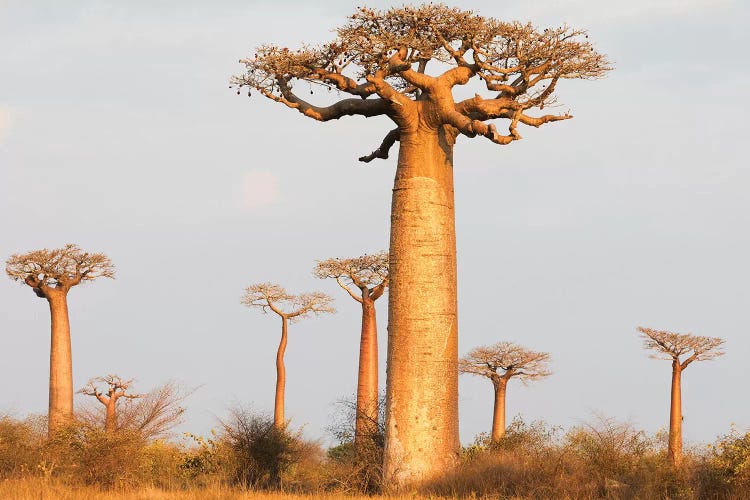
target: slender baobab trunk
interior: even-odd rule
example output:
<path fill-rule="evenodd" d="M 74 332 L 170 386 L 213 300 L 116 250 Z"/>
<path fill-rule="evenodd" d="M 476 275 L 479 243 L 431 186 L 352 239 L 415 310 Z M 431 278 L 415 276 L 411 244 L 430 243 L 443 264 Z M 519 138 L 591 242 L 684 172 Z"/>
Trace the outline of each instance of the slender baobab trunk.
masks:
<path fill-rule="evenodd" d="M 280 342 L 277 353 L 276 360 L 277 377 L 275 394 L 274 417 L 274 424 L 277 429 L 282 429 L 285 423 L 284 414 L 285 378 L 286 377 L 284 361 L 284 355 L 287 344 L 287 338 L 288 318 L 282 315 L 282 333 Z"/>
<path fill-rule="evenodd" d="M 675 466 L 679 466 L 682 460 L 682 422 L 681 399 L 681 373 L 682 369 L 679 360 L 673 360 L 672 367 L 671 399 L 670 410 L 670 418 L 668 450 L 668 458 L 671 464 Z"/>
<path fill-rule="evenodd" d="M 505 436 L 506 416 L 505 403 L 506 399 L 507 379 L 502 378 L 496 382 L 493 381 L 495 392 L 493 419 L 491 437 L 491 441 L 496 442 Z"/>
<path fill-rule="evenodd" d="M 447 137 L 443 128 L 437 131 L 421 124 L 416 130 L 406 131 L 402 129 L 398 163 L 393 192 L 391 222 L 389 313 L 388 334 L 386 436 L 384 474 L 387 483 L 397 486 L 440 474 L 455 462 L 459 447 L 458 424 L 458 407 L 456 255 L 452 159 L 453 137 Z"/>
<path fill-rule="evenodd" d="M 363 293 L 362 302 L 362 318 L 359 365 L 356 409 L 357 408 L 355 427 L 355 445 L 360 443 L 377 432 L 378 414 L 378 350 L 375 302 Z"/>
<path fill-rule="evenodd" d="M 51 316 L 51 338 L 48 421 L 48 434 L 52 434 L 61 427 L 73 420 L 73 393 L 71 341 L 66 292 L 62 290 L 48 290 L 46 295 L 49 304 Z"/>

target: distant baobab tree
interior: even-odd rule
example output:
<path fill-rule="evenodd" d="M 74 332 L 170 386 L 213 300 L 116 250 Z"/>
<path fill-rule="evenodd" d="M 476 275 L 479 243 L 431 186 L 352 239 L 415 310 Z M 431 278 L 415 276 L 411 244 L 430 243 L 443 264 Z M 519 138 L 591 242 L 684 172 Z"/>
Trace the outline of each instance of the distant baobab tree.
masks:
<path fill-rule="evenodd" d="M 510 342 L 501 342 L 491 346 L 483 346 L 472 349 L 467 355 L 459 360 L 459 373 L 478 375 L 490 379 L 494 387 L 494 405 L 491 438 L 493 442 L 499 441 L 505 434 L 505 405 L 507 385 L 512 378 L 517 378 L 525 384 L 531 381 L 546 377 L 551 374 L 548 368 L 550 357 L 549 353 L 532 351 Z"/>
<path fill-rule="evenodd" d="M 652 358 L 670 360 L 672 364 L 671 395 L 668 447 L 668 459 L 672 465 L 679 466 L 682 460 L 682 418 L 681 391 L 681 374 L 691 362 L 710 360 L 725 354 L 719 348 L 726 340 L 719 338 L 682 334 L 642 327 L 638 327 L 638 331 L 643 335 L 645 348 L 654 350 L 658 353 L 651 355 Z"/>
<path fill-rule="evenodd" d="M 101 253 L 87 253 L 76 245 L 69 244 L 62 248 L 37 250 L 22 254 L 13 254 L 6 262 L 6 272 L 11 279 L 23 282 L 30 286 L 36 295 L 47 300 L 50 308 L 51 318 L 51 334 L 48 431 L 50 434 L 73 419 L 73 388 L 71 343 L 67 301 L 67 294 L 73 286 L 102 277 L 114 278 L 114 267 L 109 257 Z"/>
<path fill-rule="evenodd" d="M 320 278 L 333 278 L 355 300 L 361 304 L 362 312 L 360 346 L 356 408 L 355 433 L 355 444 L 361 443 L 363 439 L 378 432 L 379 401 L 378 372 L 378 345 L 375 301 L 382 296 L 388 284 L 388 252 L 382 252 L 372 255 L 365 255 L 354 258 L 337 258 L 318 261 L 313 274 Z M 355 292 L 351 287 L 357 288 Z"/>
<path fill-rule="evenodd" d="M 134 399 L 142 397 L 142 395 L 136 394 L 132 394 L 128 392 L 133 380 L 124 380 L 120 377 L 116 375 L 109 375 L 102 377 L 98 377 L 90 379 L 86 386 L 80 389 L 78 393 L 89 396 L 95 397 L 105 408 L 105 420 L 104 427 L 106 432 L 113 433 L 118 429 L 117 420 L 117 403 L 121 398 L 130 399 Z M 104 389 L 99 388 L 103 383 Z"/>
<path fill-rule="evenodd" d="M 556 84 L 563 79 L 594 79 L 604 76 L 611 67 L 605 57 L 595 51 L 584 31 L 563 26 L 542 30 L 517 22 L 505 22 L 439 4 L 390 8 L 384 11 L 361 7 L 336 31 L 337 37 L 329 43 L 294 50 L 270 44 L 259 47 L 255 55 L 241 61 L 247 72 L 234 78 L 232 83 L 255 91 L 310 118 L 324 122 L 348 116 L 389 117 L 397 127 L 386 133 L 379 147 L 359 161 L 388 158 L 391 146 L 400 141 L 391 212 L 388 370 L 384 474 L 387 485 L 398 486 L 439 474 L 455 463 L 460 445 L 458 433 L 458 357 L 456 257 L 453 169 L 453 148 L 458 136 L 481 137 L 502 146 L 520 139 L 519 125 L 536 127 L 573 117 L 568 113 L 532 115 L 531 111 L 554 105 Z M 352 97 L 316 105 L 300 97 L 314 87 L 346 93 Z M 474 83 L 477 94 L 457 102 L 452 95 L 453 87 Z M 507 133 L 491 122 L 497 118 L 507 121 Z"/>
<path fill-rule="evenodd" d="M 162 438 L 168 435 L 170 430 L 183 421 L 184 410 L 183 401 L 193 393 L 196 389 L 185 389 L 174 381 L 169 381 L 145 393 L 127 393 L 116 400 L 114 420 L 109 417 L 110 427 L 114 423 L 116 432 L 124 432 L 135 433 L 145 441 Z M 108 425 L 107 404 L 103 415 L 100 410 L 101 405 L 95 408 L 86 404 L 76 410 L 76 418 L 86 424 L 98 427 L 104 425 L 105 429 Z M 91 387 L 91 382 L 78 393 L 97 396 L 94 391 L 101 393 L 105 391 L 99 391 L 100 383 L 112 376 L 114 385 L 119 385 L 117 375 L 92 379 L 94 387 Z M 132 390 L 132 381 L 126 381 L 127 390 Z M 113 387 L 109 385 L 107 392 Z"/>
<path fill-rule="evenodd" d="M 295 321 L 308 316 L 312 313 L 316 315 L 324 313 L 334 313 L 335 309 L 331 306 L 332 298 L 321 292 L 304 293 L 299 295 L 288 294 L 284 288 L 276 284 L 270 283 L 262 283 L 249 286 L 246 290 L 241 302 L 250 307 L 259 307 L 265 313 L 270 310 L 279 315 L 282 321 L 282 327 L 280 343 L 277 351 L 276 362 L 277 375 L 274 410 L 274 425 L 280 429 L 285 426 L 284 404 L 286 373 L 284 361 L 284 356 L 287 344 L 288 326 L 289 321 Z"/>

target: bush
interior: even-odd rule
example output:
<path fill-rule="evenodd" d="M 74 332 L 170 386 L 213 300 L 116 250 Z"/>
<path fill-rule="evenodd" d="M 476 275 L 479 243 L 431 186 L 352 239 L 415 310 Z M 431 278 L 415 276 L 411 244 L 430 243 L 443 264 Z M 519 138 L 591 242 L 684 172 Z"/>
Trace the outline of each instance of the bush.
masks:
<path fill-rule="evenodd" d="M 379 399 L 379 408 L 378 421 L 374 423 L 374 431 L 363 437 L 355 446 L 354 439 L 357 413 L 356 398 L 352 397 L 338 401 L 337 408 L 333 421 L 327 430 L 339 444 L 330 448 L 326 454 L 327 462 L 323 472 L 326 488 L 349 493 L 358 493 L 373 494 L 379 492 L 382 486 L 382 467 L 384 456 L 384 440 L 385 394 L 381 393 Z"/>
<path fill-rule="evenodd" d="M 293 465 L 298 464 L 309 447 L 302 440 L 299 433 L 293 434 L 286 428 L 277 428 L 269 416 L 254 413 L 242 408 L 231 409 L 229 421 L 222 422 L 223 434 L 219 439 L 230 449 L 230 482 L 247 487 L 269 488 L 276 489 L 281 488 L 284 474 L 290 471 Z"/>
<path fill-rule="evenodd" d="M 741 498 L 741 494 L 750 491 L 750 431 L 742 435 L 733 426 L 729 433 L 719 437 L 715 443 L 709 446 L 708 454 L 705 460 L 701 482 L 703 489 L 702 493 L 706 496 L 711 492 L 718 498 Z"/>
<path fill-rule="evenodd" d="M 69 481 L 108 488 L 133 485 L 139 481 L 139 468 L 145 443 L 139 433 L 126 432 L 108 433 L 99 428 L 75 422 L 60 430 L 45 442 L 42 451 L 42 466 L 49 470 L 50 474 L 64 477 Z"/>
<path fill-rule="evenodd" d="M 34 417 L 21 421 L 3 415 L 0 419 L 0 478 L 6 479 L 23 475 L 35 470 L 40 458 L 40 446 L 44 438 L 35 424 Z"/>

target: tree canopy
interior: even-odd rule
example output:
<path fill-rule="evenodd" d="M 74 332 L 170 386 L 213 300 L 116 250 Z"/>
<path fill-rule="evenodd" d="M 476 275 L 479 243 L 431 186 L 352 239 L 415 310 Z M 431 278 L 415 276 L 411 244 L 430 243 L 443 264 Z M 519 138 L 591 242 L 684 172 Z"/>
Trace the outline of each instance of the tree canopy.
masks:
<path fill-rule="evenodd" d="M 501 145 L 522 138 L 516 127 L 520 123 L 535 126 L 572 117 L 568 113 L 531 116 L 526 112 L 533 108 L 543 109 L 555 103 L 555 88 L 560 79 L 589 79 L 603 77 L 611 67 L 605 56 L 597 52 L 589 42 L 585 31 L 564 26 L 540 30 L 529 24 L 502 21 L 439 4 L 392 8 L 384 11 L 360 6 L 336 32 L 337 37 L 329 43 L 293 49 L 271 44 L 260 46 L 254 56 L 240 61 L 246 66 L 246 73 L 232 78 L 233 85 L 257 90 L 263 95 L 317 120 L 325 121 L 349 115 L 388 115 L 401 127 L 411 127 L 409 108 L 427 97 L 440 104 L 435 122 L 452 127 L 455 133 L 471 137 L 481 135 Z M 300 81 L 353 95 L 327 106 L 317 106 L 301 98 L 294 87 Z M 455 103 L 449 90 L 456 85 L 464 85 L 475 77 L 481 81 L 487 96 L 480 95 Z M 399 136 L 394 130 L 372 155 L 361 157 L 362 162 L 387 157 L 387 150 Z M 497 118 L 509 119 L 508 132 L 502 135 L 490 121 Z"/>
<path fill-rule="evenodd" d="M 529 381 L 549 376 L 551 372 L 548 367 L 550 357 L 548 353 L 532 351 L 512 342 L 500 342 L 491 346 L 483 346 L 474 348 L 465 356 L 459 360 L 459 372 L 483 376 L 495 380 L 503 377 L 507 378 L 516 377 L 525 383 Z"/>
<path fill-rule="evenodd" d="M 698 336 L 690 334 L 681 334 L 673 332 L 642 327 L 637 327 L 643 338 L 644 348 L 658 351 L 650 357 L 657 359 L 675 360 L 680 361 L 680 356 L 687 355 L 689 356 L 681 361 L 681 369 L 685 368 L 693 361 L 711 360 L 724 354 L 719 348 L 726 340 L 715 337 Z"/>
<path fill-rule="evenodd" d="M 371 298 L 376 299 L 382 294 L 388 282 L 389 258 L 388 252 L 383 251 L 376 254 L 362 256 L 353 258 L 335 258 L 318 261 L 312 274 L 321 279 L 330 278 L 336 279 L 339 285 L 344 289 L 356 300 L 361 302 L 362 298 L 358 297 L 352 290 L 350 286 L 372 293 Z"/>
<path fill-rule="evenodd" d="M 280 285 L 272 283 L 260 283 L 247 287 L 241 302 L 250 307 L 259 307 L 265 314 L 269 309 L 279 315 L 291 319 L 300 319 L 310 314 L 335 313 L 335 309 L 331 304 L 333 299 L 325 293 L 319 292 L 304 293 L 297 295 L 288 294 Z"/>
<path fill-rule="evenodd" d="M 49 288 L 59 288 L 65 290 L 82 282 L 94 280 L 100 277 L 115 278 L 115 268 L 109 257 L 101 253 L 87 253 L 75 244 L 68 244 L 62 248 L 37 250 L 21 254 L 13 254 L 6 262 L 6 273 L 11 279 L 24 282 L 35 289 L 40 296 L 44 296 L 43 292 Z"/>

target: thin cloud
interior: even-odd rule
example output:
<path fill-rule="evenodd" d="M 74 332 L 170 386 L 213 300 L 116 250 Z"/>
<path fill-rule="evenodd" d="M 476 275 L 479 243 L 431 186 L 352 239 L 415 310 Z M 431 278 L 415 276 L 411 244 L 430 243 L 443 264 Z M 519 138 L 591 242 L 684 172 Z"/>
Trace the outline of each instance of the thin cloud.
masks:
<path fill-rule="evenodd" d="M 273 203 L 279 198 L 279 182 L 277 177 L 269 171 L 252 171 L 245 174 L 243 179 L 242 192 L 242 205 L 246 208 L 255 208 L 268 205 Z"/>

